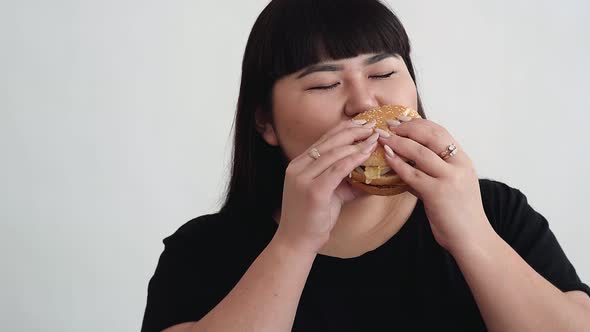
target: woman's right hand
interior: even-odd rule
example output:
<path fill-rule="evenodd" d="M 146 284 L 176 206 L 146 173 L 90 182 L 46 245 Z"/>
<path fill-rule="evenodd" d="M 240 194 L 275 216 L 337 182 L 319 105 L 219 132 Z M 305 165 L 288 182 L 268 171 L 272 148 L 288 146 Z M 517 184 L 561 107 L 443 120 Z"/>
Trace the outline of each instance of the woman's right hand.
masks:
<path fill-rule="evenodd" d="M 297 250 L 302 250 L 316 254 L 327 241 L 339 215 L 343 203 L 354 198 L 349 184 L 344 179 L 357 167 L 367 160 L 371 153 L 376 148 L 379 134 L 373 132 L 374 123 L 360 124 L 350 121 L 346 121 L 330 130 L 306 151 L 291 161 L 286 169 L 281 212 L 278 230 L 275 236 Z M 312 158 L 309 152 L 314 146 L 322 155 L 316 159 Z M 363 140 L 359 145 L 354 143 Z"/>

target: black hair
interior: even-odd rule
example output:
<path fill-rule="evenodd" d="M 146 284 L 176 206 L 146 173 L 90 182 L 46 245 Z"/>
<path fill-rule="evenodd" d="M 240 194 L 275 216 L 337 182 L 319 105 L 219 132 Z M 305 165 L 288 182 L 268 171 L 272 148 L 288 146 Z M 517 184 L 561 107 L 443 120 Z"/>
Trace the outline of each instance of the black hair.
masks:
<path fill-rule="evenodd" d="M 259 108 L 267 119 L 272 119 L 272 92 L 275 82 L 282 77 L 298 71 L 310 65 L 329 59 L 336 60 L 371 53 L 389 53 L 400 56 L 404 61 L 415 83 L 416 79 L 410 56 L 410 45 L 408 37 L 400 21 L 391 10 L 378 0 L 273 0 L 263 10 L 254 24 L 247 43 L 243 60 L 241 83 L 234 125 L 234 139 L 231 174 L 221 212 L 232 211 L 244 216 L 271 216 L 274 211 L 281 206 L 284 177 L 287 164 L 280 147 L 267 144 L 257 130 L 255 113 Z M 418 112 L 425 118 L 420 98 L 418 94 Z"/>

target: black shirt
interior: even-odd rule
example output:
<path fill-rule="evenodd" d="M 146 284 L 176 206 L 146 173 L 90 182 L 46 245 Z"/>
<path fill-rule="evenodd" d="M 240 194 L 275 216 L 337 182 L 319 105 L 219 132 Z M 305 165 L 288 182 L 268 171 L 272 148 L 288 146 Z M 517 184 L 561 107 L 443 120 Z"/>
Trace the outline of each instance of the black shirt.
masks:
<path fill-rule="evenodd" d="M 379 247 L 358 257 L 343 259 L 318 254 L 306 282 L 296 314 L 293 331 L 403 331 L 407 330 L 472 331 L 485 331 L 485 326 L 473 296 L 452 256 L 435 241 L 422 204 L 419 200 L 409 219 L 400 231 Z M 164 239 L 165 247 L 154 274 L 149 283 L 147 301 L 143 322 L 142 331 L 158 331 L 179 323 L 200 320 L 228 294 L 248 268 L 270 241 L 278 226 L 270 216 L 256 220 L 229 213 L 217 213 L 196 218 L 183 225 L 172 235 Z M 518 190 L 496 181 L 479 180 L 486 215 L 496 232 L 531 266 L 545 278 L 562 291 L 580 290 L 590 294 L 590 288 L 581 282 L 550 229 L 545 218 L 530 207 L 525 196 Z"/>

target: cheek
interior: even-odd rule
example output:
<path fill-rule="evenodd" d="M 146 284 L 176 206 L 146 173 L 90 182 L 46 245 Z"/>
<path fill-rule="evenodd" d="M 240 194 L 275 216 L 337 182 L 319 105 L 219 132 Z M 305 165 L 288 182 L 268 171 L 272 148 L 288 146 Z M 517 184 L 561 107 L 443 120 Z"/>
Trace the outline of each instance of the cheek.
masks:
<path fill-rule="evenodd" d="M 296 96 L 290 95 L 283 98 L 275 103 L 275 123 L 280 144 L 286 156 L 290 160 L 303 153 L 327 131 L 341 120 L 340 115 L 333 111 L 337 109 L 331 103 L 316 96 L 302 95 Z"/>
<path fill-rule="evenodd" d="M 413 108 L 415 110 L 417 110 L 418 105 L 417 104 L 417 91 L 413 81 L 412 81 L 410 77 L 410 81 L 409 83 L 405 88 L 404 96 L 405 95 L 407 99 L 406 104 Z"/>
<path fill-rule="evenodd" d="M 387 103 L 399 104 L 417 109 L 417 93 L 415 85 L 408 73 L 408 77 L 404 77 L 392 82 L 392 85 L 388 87 L 388 89 L 386 93 L 387 97 Z"/>
<path fill-rule="evenodd" d="M 404 103 L 408 106 L 412 107 L 413 109 L 417 110 L 417 91 L 415 83 L 407 70 L 403 79 L 403 82 L 400 89 L 404 99 Z"/>

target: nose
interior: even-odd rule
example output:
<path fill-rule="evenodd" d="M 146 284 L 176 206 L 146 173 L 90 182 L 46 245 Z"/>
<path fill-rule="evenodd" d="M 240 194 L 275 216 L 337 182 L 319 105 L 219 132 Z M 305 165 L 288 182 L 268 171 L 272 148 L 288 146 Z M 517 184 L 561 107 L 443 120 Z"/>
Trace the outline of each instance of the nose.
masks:
<path fill-rule="evenodd" d="M 348 97 L 344 109 L 346 115 L 352 118 L 357 114 L 379 106 L 378 98 L 372 90 L 363 82 L 357 82 L 359 81 L 349 84 L 348 89 Z"/>

